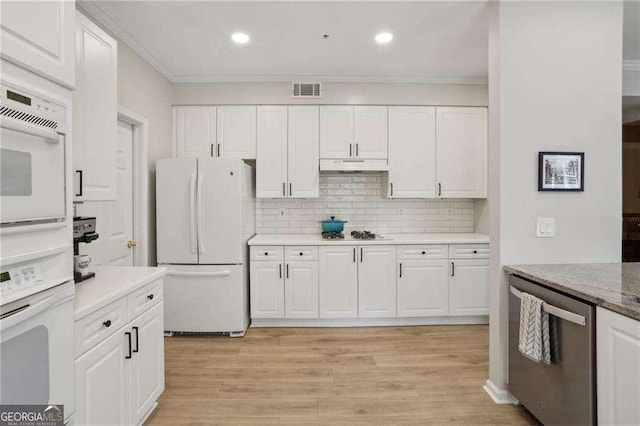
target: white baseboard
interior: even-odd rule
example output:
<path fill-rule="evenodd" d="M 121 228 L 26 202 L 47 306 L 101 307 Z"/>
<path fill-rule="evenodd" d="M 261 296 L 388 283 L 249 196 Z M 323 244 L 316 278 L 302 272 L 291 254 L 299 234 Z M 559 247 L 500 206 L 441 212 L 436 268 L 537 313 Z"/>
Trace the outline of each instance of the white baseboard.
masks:
<path fill-rule="evenodd" d="M 401 326 L 424 325 L 453 325 L 476 324 L 488 324 L 488 316 L 466 316 L 462 317 L 436 317 L 414 318 L 370 318 L 334 319 L 252 319 L 251 323 L 251 327 L 360 327 L 383 326 Z"/>
<path fill-rule="evenodd" d="M 514 398 L 508 390 L 504 389 L 498 389 L 492 381 L 488 379 L 483 387 L 485 391 L 491 398 L 496 404 L 519 404 L 518 399 Z"/>

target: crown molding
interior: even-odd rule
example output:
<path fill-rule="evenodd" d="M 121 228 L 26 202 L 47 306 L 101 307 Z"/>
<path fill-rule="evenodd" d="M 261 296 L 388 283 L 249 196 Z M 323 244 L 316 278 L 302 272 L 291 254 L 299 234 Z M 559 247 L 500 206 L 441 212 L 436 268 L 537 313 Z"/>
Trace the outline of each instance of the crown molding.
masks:
<path fill-rule="evenodd" d="M 245 76 L 223 75 L 206 75 L 204 76 L 175 76 L 174 83 L 216 83 L 251 82 L 258 83 L 275 82 L 310 81 L 319 81 L 325 83 L 403 83 L 426 84 L 451 84 L 474 85 L 488 85 L 488 77 L 405 77 L 383 76 L 346 76 L 324 75 L 249 75 Z"/>
<path fill-rule="evenodd" d="M 95 20 L 113 34 L 120 39 L 159 72 L 171 82 L 175 81 L 175 75 L 166 67 L 153 55 L 134 37 L 120 26 L 113 17 L 103 10 L 99 5 L 92 1 L 86 0 L 78 0 L 77 5 L 78 9 L 85 13 Z"/>
<path fill-rule="evenodd" d="M 640 60 L 624 60 L 623 63 L 623 70 L 626 71 L 640 71 Z"/>

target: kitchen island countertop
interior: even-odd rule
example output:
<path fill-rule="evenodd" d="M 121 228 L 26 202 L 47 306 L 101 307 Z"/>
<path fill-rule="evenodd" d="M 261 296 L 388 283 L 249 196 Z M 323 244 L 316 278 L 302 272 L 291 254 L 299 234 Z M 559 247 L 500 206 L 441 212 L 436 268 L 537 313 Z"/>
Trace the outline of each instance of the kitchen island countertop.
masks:
<path fill-rule="evenodd" d="M 570 295 L 640 321 L 640 263 L 607 263 L 605 264 L 551 264 L 529 265 L 515 265 L 505 266 L 504 270 L 510 274 L 516 275 Z"/>
<path fill-rule="evenodd" d="M 259 246 L 280 245 L 284 246 L 293 245 L 328 245 L 332 246 L 339 245 L 406 245 L 429 244 L 489 244 L 489 238 L 487 235 L 475 233 L 442 233 L 420 234 L 383 234 L 383 238 L 370 240 L 359 239 L 355 239 L 345 232 L 345 239 L 331 240 L 323 239 L 320 234 L 259 234 L 250 239 L 248 243 L 251 246 Z"/>

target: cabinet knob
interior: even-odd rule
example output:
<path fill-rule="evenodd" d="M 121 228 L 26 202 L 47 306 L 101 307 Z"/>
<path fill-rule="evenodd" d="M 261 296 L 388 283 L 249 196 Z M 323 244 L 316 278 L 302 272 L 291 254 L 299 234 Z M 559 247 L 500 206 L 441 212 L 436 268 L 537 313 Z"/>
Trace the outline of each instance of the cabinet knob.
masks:
<path fill-rule="evenodd" d="M 264 255 L 267 256 L 268 256 L 268 252 L 264 252 Z"/>
<path fill-rule="evenodd" d="M 299 255 L 302 256 L 303 256 L 303 252 L 300 252 Z"/>
<path fill-rule="evenodd" d="M 153 294 L 150 294 L 146 297 L 150 300 L 153 300 L 154 296 Z"/>
<path fill-rule="evenodd" d="M 108 321 L 103 322 L 103 325 L 108 328 L 109 327 L 111 326 L 111 320 L 106 320 Z"/>
<path fill-rule="evenodd" d="M 477 250 L 473 250 L 473 254 L 477 254 L 478 253 Z"/>
<path fill-rule="evenodd" d="M 421 252 L 423 256 L 424 255 L 427 253 L 424 251 Z"/>

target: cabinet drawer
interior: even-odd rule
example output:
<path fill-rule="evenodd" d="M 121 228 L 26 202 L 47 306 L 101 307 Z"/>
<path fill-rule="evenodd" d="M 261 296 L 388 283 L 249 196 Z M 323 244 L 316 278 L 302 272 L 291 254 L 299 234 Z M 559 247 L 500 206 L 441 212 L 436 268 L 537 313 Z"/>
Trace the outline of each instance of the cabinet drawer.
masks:
<path fill-rule="evenodd" d="M 285 247 L 285 261 L 310 260 L 318 260 L 318 246 L 291 246 L 289 247 Z"/>
<path fill-rule="evenodd" d="M 397 247 L 397 260 L 417 260 L 440 259 L 446 259 L 448 254 L 447 249 L 447 245 L 413 245 L 409 246 L 401 246 Z"/>
<path fill-rule="evenodd" d="M 87 316 L 82 318 L 74 323 L 75 341 L 75 356 L 76 358 L 102 341 L 128 323 L 127 300 L 126 296 L 122 298 L 98 310 Z"/>
<path fill-rule="evenodd" d="M 449 245 L 449 259 L 485 259 L 489 258 L 489 244 L 457 244 L 455 245 Z"/>
<path fill-rule="evenodd" d="M 147 285 L 128 296 L 129 316 L 130 320 L 132 320 L 136 317 L 141 314 L 160 301 L 163 297 L 163 280 L 159 279 Z"/>
<path fill-rule="evenodd" d="M 250 250 L 250 260 L 283 260 L 284 256 L 284 248 L 281 246 L 252 246 Z"/>

